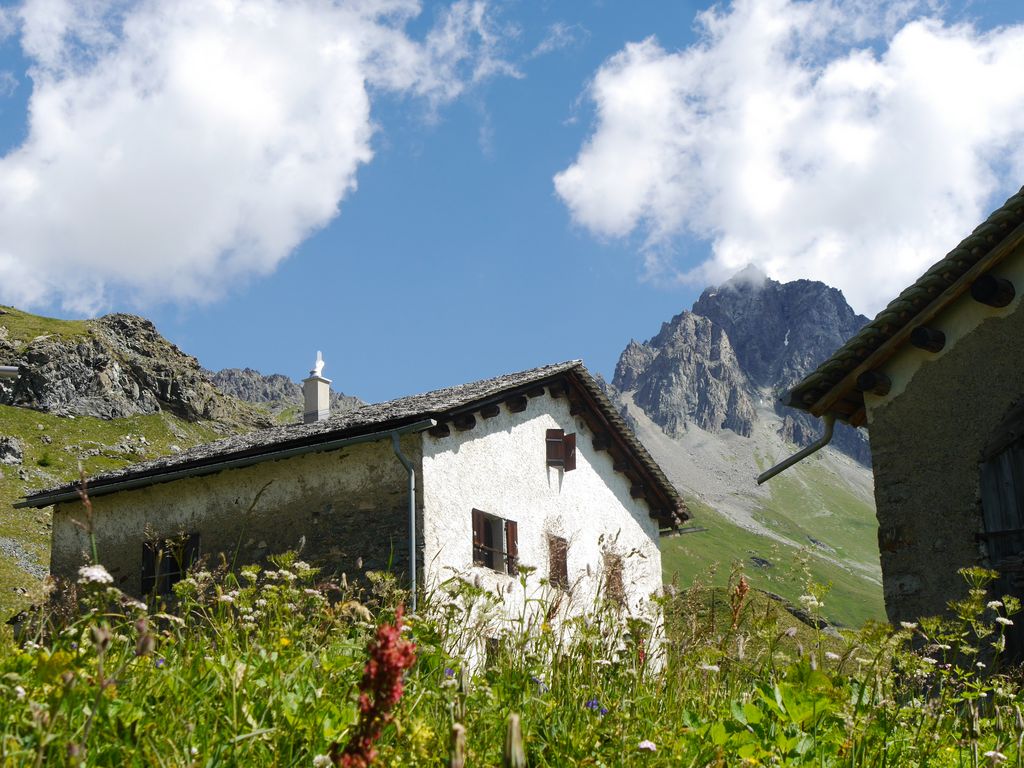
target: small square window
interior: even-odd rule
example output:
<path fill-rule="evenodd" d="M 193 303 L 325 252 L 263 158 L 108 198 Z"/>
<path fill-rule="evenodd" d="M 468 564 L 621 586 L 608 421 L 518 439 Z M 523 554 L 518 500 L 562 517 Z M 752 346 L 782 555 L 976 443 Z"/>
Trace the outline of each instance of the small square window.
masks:
<path fill-rule="evenodd" d="M 198 533 L 191 533 L 177 538 L 154 542 L 143 543 L 141 594 L 169 594 L 174 584 L 181 581 L 188 569 L 199 558 L 199 544 L 200 538 Z"/>
<path fill-rule="evenodd" d="M 576 469 L 576 433 L 566 434 L 562 429 L 547 429 L 546 434 L 546 462 L 548 466 L 559 468 L 566 472 Z"/>
<path fill-rule="evenodd" d="M 496 571 L 514 575 L 517 571 L 518 559 L 518 546 L 517 523 L 489 514 L 477 509 L 472 509 L 473 540 L 473 564 L 484 566 Z"/>

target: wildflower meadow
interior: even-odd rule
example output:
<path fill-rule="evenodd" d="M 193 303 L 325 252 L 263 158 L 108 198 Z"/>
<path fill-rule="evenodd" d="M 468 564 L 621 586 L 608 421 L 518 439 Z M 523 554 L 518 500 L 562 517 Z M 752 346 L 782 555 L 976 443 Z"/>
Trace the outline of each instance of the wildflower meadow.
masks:
<path fill-rule="evenodd" d="M 840 635 L 819 622 L 802 622 L 748 586 L 740 573 L 724 591 L 697 584 L 663 601 L 665 629 L 630 620 L 613 604 L 599 605 L 585 618 L 550 623 L 543 605 L 506 624 L 504 634 L 482 641 L 499 598 L 457 578 L 423 602 L 415 615 L 403 611 L 406 596 L 389 573 L 368 573 L 358 582 L 322 579 L 316 570 L 290 554 L 265 568 L 195 570 L 177 584 L 173 598 L 136 601 L 117 590 L 101 564 L 84 567 L 78 583 L 52 596 L 47 608 L 28 617 L 16 636 L 8 628 L 0 643 L 0 764 L 44 766 L 623 766 L 1021 766 L 1024 729 L 1019 672 L 1002 664 L 1003 647 L 1020 605 L 989 592 L 990 572 L 969 570 L 970 597 L 953 605 L 954 617 L 892 627 L 875 623 Z M 810 588 L 803 603 L 813 618 L 827 600 L 825 590 Z"/>

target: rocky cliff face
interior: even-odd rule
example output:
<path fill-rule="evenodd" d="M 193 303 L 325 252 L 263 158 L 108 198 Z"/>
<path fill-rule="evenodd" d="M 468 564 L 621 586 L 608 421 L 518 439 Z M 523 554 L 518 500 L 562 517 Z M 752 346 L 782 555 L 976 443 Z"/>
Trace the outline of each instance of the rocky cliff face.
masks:
<path fill-rule="evenodd" d="M 209 379 L 196 360 L 162 337 L 150 321 L 133 315 L 113 314 L 82 323 L 80 331 L 73 334 L 44 334 L 28 339 L 18 339 L 6 334 L 0 340 L 0 359 L 21 368 L 19 379 L 0 387 L 0 404 L 26 407 L 63 416 L 87 415 L 108 419 L 167 411 L 187 421 L 210 421 L 215 428 L 246 429 L 270 426 L 270 419 L 252 407 L 220 392 Z"/>
<path fill-rule="evenodd" d="M 301 408 L 303 404 L 302 386 L 283 374 L 264 375 L 250 368 L 241 369 L 231 368 L 209 374 L 211 381 L 223 392 L 244 401 L 265 405 L 275 414 L 297 406 Z M 352 410 L 365 404 L 361 399 L 331 390 L 331 413 L 340 413 Z"/>
<path fill-rule="evenodd" d="M 728 428 L 746 437 L 750 435 L 755 413 L 749 394 L 750 387 L 740 367 L 728 336 L 708 319 L 685 311 L 663 325 L 658 335 L 642 345 L 631 342 L 617 365 L 613 383 L 619 390 L 634 390 L 634 400 L 668 435 L 679 436 L 691 422 L 712 433 Z"/>
<path fill-rule="evenodd" d="M 633 401 L 668 434 L 676 437 L 692 423 L 711 433 L 727 429 L 749 437 L 756 415 L 755 402 L 770 403 L 782 418 L 780 435 L 801 446 L 816 440 L 822 429 L 814 417 L 780 406 L 777 395 L 805 376 L 868 321 L 852 311 L 840 291 L 819 282 L 800 280 L 783 284 L 769 279 L 754 268 L 748 268 L 721 286 L 706 289 L 689 312 L 683 312 L 664 325 L 658 335 L 643 344 L 631 341 L 621 355 L 612 384 L 620 391 L 633 393 Z M 863 463 L 871 462 L 865 434 L 840 424 L 832 445 Z"/>

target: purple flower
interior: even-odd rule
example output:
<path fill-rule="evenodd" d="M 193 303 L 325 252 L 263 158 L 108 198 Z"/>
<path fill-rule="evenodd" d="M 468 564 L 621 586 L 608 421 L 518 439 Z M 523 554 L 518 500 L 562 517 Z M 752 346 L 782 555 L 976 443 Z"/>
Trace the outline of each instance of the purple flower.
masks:
<path fill-rule="evenodd" d="M 647 751 L 652 752 L 656 751 L 656 747 L 655 743 L 649 740 L 644 740 L 638 743 L 638 750 L 643 751 Z"/>
<path fill-rule="evenodd" d="M 535 676 L 531 676 L 531 681 L 537 686 L 537 690 L 538 694 L 543 694 L 549 691 L 549 687 L 545 683 L 541 677 Z"/>
<path fill-rule="evenodd" d="M 161 668 L 165 666 L 166 662 L 164 658 L 155 658 L 154 663 L 157 668 Z"/>
<path fill-rule="evenodd" d="M 445 678 L 450 679 L 454 677 L 455 673 L 453 669 L 451 668 L 445 668 L 444 670 L 444 674 Z"/>
<path fill-rule="evenodd" d="M 602 707 L 597 698 L 592 698 L 585 702 L 584 707 L 592 711 L 597 712 L 602 716 L 607 714 L 608 710 L 606 707 Z"/>

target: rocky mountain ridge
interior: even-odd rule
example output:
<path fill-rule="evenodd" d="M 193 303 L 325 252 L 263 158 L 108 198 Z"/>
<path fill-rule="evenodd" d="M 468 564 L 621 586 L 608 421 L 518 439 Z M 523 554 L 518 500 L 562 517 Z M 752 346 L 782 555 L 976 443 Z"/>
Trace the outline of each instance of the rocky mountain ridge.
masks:
<path fill-rule="evenodd" d="M 779 432 L 787 440 L 803 447 L 817 438 L 822 428 L 812 416 L 783 407 L 777 396 L 801 379 L 868 321 L 850 308 L 841 292 L 820 282 L 805 280 L 779 283 L 750 266 L 722 285 L 706 289 L 690 309 L 665 322 L 657 335 L 642 343 L 631 341 L 620 356 L 611 385 L 619 392 L 625 394 L 669 435 L 679 437 L 691 424 L 711 433 L 729 430 L 748 438 L 752 433 L 758 404 L 772 408 L 781 420 Z M 871 460 L 865 433 L 840 424 L 833 439 L 834 447 L 867 466 Z"/>
<path fill-rule="evenodd" d="M 91 416 L 108 419 L 167 412 L 189 422 L 207 421 L 218 431 L 248 430 L 272 425 L 269 417 L 253 407 L 221 392 L 209 379 L 195 357 L 187 354 L 160 335 L 152 321 L 130 314 L 111 314 L 92 320 L 76 322 L 53 321 L 58 332 L 32 335 L 32 322 L 40 319 L 11 308 L 3 308 L 0 324 L 5 329 L 0 340 L 0 361 L 21 368 L 21 375 L 13 382 L 0 382 L 0 404 L 29 408 L 62 416 Z"/>

